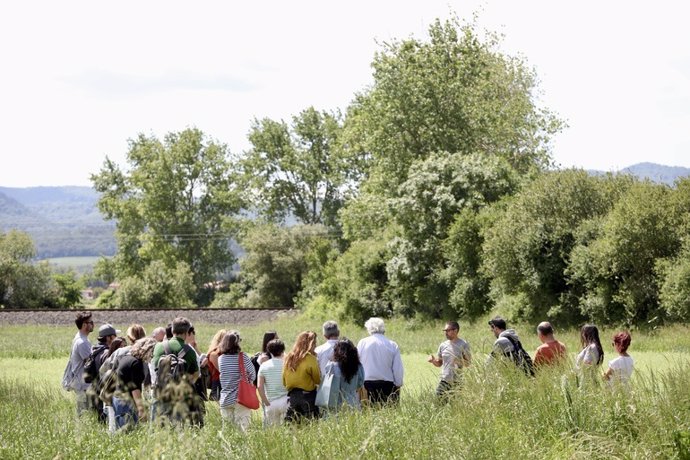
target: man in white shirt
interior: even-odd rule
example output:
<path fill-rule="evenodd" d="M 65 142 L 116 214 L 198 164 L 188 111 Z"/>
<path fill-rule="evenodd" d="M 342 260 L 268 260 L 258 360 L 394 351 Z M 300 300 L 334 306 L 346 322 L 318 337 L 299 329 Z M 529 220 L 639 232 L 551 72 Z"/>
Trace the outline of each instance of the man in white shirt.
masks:
<path fill-rule="evenodd" d="M 398 345 L 384 336 L 385 330 L 384 321 L 380 318 L 371 318 L 365 322 L 365 326 L 370 336 L 359 341 L 357 348 L 362 365 L 364 369 L 365 377 L 364 386 L 368 393 L 370 402 L 380 404 L 389 402 L 396 403 L 399 398 L 399 392 L 403 382 L 403 369 L 400 352 Z"/>
<path fill-rule="evenodd" d="M 326 342 L 315 349 L 320 370 L 321 376 L 325 376 L 325 369 L 327 364 L 331 359 L 333 355 L 333 348 L 338 342 L 340 333 L 338 325 L 335 321 L 326 321 L 323 325 L 322 329 L 324 338 L 326 339 Z"/>

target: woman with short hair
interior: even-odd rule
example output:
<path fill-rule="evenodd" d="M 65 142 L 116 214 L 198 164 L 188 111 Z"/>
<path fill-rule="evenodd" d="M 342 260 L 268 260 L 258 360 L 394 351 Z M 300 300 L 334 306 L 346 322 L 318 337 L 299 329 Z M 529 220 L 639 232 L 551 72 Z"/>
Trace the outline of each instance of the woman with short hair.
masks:
<path fill-rule="evenodd" d="M 260 367 L 258 373 L 258 390 L 262 402 L 264 419 L 264 427 L 281 424 L 286 414 L 288 406 L 287 390 L 282 383 L 282 371 L 284 363 L 283 357 L 285 348 L 284 343 L 278 339 L 273 339 L 267 343 L 266 348 L 272 358 L 263 362 Z"/>
<path fill-rule="evenodd" d="M 317 334 L 312 331 L 305 331 L 298 335 L 292 349 L 286 357 L 283 368 L 282 379 L 283 384 L 288 391 L 288 409 L 286 415 L 286 421 L 298 421 L 304 418 L 318 418 L 319 410 L 315 403 L 317 386 L 321 383 L 320 371 L 315 353 Z"/>
<path fill-rule="evenodd" d="M 240 345 L 241 339 L 238 331 L 230 331 L 223 336 L 220 343 L 219 350 L 220 355 L 218 359 L 220 375 L 221 388 L 219 401 L 221 415 L 224 422 L 229 421 L 238 427 L 242 432 L 246 432 L 251 418 L 251 410 L 237 402 L 240 379 L 240 364 L 244 367 L 247 379 L 250 383 L 255 377 L 255 370 L 248 355 L 242 352 Z"/>

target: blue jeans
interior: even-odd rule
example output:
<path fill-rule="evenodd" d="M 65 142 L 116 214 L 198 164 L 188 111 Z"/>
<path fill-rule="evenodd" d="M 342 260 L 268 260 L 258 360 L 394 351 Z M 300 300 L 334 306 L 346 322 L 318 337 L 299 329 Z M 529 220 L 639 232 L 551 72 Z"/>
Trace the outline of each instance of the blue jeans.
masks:
<path fill-rule="evenodd" d="M 112 402 L 112 406 L 115 414 L 116 426 L 119 429 L 128 424 L 136 425 L 138 422 L 138 415 L 133 401 L 118 398 L 113 395 Z"/>

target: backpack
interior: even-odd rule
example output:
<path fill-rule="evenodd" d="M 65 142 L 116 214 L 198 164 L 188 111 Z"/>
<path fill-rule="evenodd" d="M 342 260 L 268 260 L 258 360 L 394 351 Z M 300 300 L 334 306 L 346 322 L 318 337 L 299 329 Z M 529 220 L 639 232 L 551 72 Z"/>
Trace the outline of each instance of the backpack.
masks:
<path fill-rule="evenodd" d="M 157 378 L 156 387 L 160 390 L 164 389 L 169 383 L 179 383 L 182 379 L 186 372 L 186 363 L 184 359 L 188 349 L 186 343 L 177 354 L 173 353 L 170 348 L 169 341 L 165 340 L 163 343 L 164 351 L 164 355 L 159 359 L 157 371 L 156 370 Z"/>
<path fill-rule="evenodd" d="M 129 354 L 129 352 L 126 354 L 122 354 L 115 356 L 110 356 L 105 360 L 100 369 L 100 390 L 98 393 L 99 399 L 105 403 L 105 404 L 112 405 L 112 397 L 116 390 L 118 381 L 117 370 L 120 359 L 121 358 Z"/>
<path fill-rule="evenodd" d="M 90 356 L 86 360 L 84 366 L 83 375 L 83 379 L 85 383 L 99 382 L 99 372 L 100 364 L 102 364 L 101 356 L 108 348 L 104 346 L 98 346 L 92 350 Z"/>
<path fill-rule="evenodd" d="M 506 356 L 510 355 L 516 366 L 524 372 L 527 376 L 534 377 L 535 375 L 534 365 L 532 360 L 530 356 L 522 346 L 520 341 L 514 339 L 507 335 L 503 336 L 510 341 L 513 346 L 513 351 L 506 354 Z"/>

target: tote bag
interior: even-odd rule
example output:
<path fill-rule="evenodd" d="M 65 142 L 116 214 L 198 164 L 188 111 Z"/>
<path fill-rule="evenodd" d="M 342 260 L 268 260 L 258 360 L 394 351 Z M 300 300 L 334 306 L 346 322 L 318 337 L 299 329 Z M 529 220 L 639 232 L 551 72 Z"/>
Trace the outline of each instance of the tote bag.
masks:
<path fill-rule="evenodd" d="M 237 403 L 241 404 L 249 409 L 255 410 L 259 408 L 260 404 L 256 388 L 252 383 L 248 381 L 244 364 L 244 353 L 240 353 L 238 356 L 238 364 L 240 372 L 240 378 L 238 390 Z"/>
<path fill-rule="evenodd" d="M 331 396 L 331 394 L 334 378 L 334 373 L 332 367 L 326 376 L 325 376 L 318 389 L 315 402 L 316 406 L 324 408 L 334 408 L 336 404 L 335 398 Z"/>

